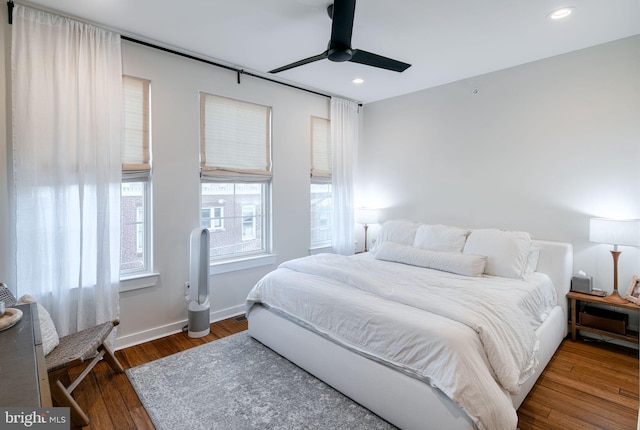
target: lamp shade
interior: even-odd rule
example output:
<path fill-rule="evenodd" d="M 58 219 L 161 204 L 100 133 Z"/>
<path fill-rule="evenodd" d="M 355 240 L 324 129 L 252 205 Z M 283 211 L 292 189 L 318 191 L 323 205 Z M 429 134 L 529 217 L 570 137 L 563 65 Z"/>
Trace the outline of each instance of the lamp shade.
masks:
<path fill-rule="evenodd" d="M 378 210 L 369 208 L 357 208 L 355 215 L 355 220 L 357 223 L 370 225 L 371 224 L 378 224 Z"/>
<path fill-rule="evenodd" d="M 640 220 L 619 220 L 599 218 L 592 218 L 590 221 L 590 227 L 589 240 L 593 242 L 617 245 L 631 246 L 640 247 Z"/>

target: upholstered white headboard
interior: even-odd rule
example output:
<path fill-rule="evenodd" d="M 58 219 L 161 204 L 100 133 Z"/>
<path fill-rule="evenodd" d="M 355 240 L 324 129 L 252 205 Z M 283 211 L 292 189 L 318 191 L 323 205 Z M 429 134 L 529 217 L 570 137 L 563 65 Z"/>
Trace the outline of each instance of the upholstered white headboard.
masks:
<path fill-rule="evenodd" d="M 540 254 L 538 262 L 537 271 L 547 274 L 551 279 L 556 289 L 558 301 L 568 319 L 568 306 L 566 296 L 570 289 L 573 272 L 573 250 L 572 245 L 568 243 L 538 240 L 532 241 L 540 247 Z"/>
<path fill-rule="evenodd" d="M 539 240 L 533 240 L 533 243 L 540 248 L 537 271 L 547 274 L 551 279 L 556 289 L 558 302 L 562 309 L 568 320 L 568 306 L 566 296 L 570 289 L 571 280 L 573 273 L 573 248 L 571 244 L 562 242 Z M 390 220 L 385 222 L 378 236 L 377 248 L 383 242 L 387 240 L 407 245 L 411 245 L 415 239 L 417 231 L 421 224 L 416 222 L 401 220 Z M 487 255 L 482 252 L 474 252 L 479 255 Z M 455 227 L 446 227 L 452 229 L 459 230 Z M 461 234 L 457 231 L 454 233 L 458 235 Z"/>

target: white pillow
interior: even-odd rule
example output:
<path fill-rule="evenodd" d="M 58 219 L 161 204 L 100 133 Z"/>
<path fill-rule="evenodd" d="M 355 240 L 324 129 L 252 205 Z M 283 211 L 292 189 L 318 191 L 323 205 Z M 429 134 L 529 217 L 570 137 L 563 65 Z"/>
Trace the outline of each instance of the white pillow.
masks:
<path fill-rule="evenodd" d="M 410 245 L 413 243 L 419 224 L 410 221 L 400 220 L 389 220 L 383 224 L 377 238 L 376 245 L 374 251 L 378 249 L 385 241 L 390 241 L 406 245 Z"/>
<path fill-rule="evenodd" d="M 385 241 L 380 247 L 375 256 L 376 259 L 401 263 L 421 267 L 434 269 L 467 276 L 481 276 L 484 271 L 487 259 L 483 256 L 457 253 L 443 252 L 439 252 L 396 243 L 389 241 Z"/>
<path fill-rule="evenodd" d="M 485 269 L 485 274 L 510 278 L 521 278 L 525 271 L 527 266 L 528 257 L 531 246 L 531 238 L 528 232 L 508 231 L 493 229 L 479 229 L 477 230 L 472 230 L 468 237 L 464 247 L 463 253 L 467 254 L 482 255 L 487 256 L 487 263 Z"/>
<path fill-rule="evenodd" d="M 470 230 L 438 224 L 439 225 L 420 225 L 416 233 L 413 246 L 433 251 L 446 252 L 461 253 L 464 247 L 465 242 Z"/>
<path fill-rule="evenodd" d="M 30 295 L 25 294 L 18 300 L 17 304 L 37 303 L 39 322 L 40 320 L 40 328 L 43 348 L 45 357 L 59 344 L 59 337 L 57 331 L 48 311 Z"/>
<path fill-rule="evenodd" d="M 540 247 L 532 244 L 529 251 L 526 269 L 524 273 L 530 274 L 536 272 L 540 253 Z"/>
<path fill-rule="evenodd" d="M 493 229 L 481 229 L 477 230 L 472 230 L 464 246 L 463 253 L 468 254 L 487 255 L 487 265 L 483 271 L 488 275 L 501 276 L 505 278 L 521 278 L 527 267 L 527 261 L 531 244 L 531 237 L 528 233 L 521 231 L 509 231 Z"/>

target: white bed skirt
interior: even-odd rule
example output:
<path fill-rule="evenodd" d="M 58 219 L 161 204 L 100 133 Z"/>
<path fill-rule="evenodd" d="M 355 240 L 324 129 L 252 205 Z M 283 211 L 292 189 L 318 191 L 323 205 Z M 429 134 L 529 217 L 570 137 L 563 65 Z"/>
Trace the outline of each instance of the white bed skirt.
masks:
<path fill-rule="evenodd" d="M 472 430 L 476 428 L 473 422 L 463 410 L 437 389 L 421 381 L 353 352 L 274 313 L 262 306 L 256 305 L 251 310 L 248 317 L 251 336 L 399 428 L 407 430 L 418 429 Z M 551 358 L 567 332 L 567 318 L 559 305 L 553 310 L 545 321 L 536 331 L 541 344 L 537 354 L 540 364 L 535 375 L 526 382 L 521 393 L 512 397 L 514 407 L 518 408 Z"/>

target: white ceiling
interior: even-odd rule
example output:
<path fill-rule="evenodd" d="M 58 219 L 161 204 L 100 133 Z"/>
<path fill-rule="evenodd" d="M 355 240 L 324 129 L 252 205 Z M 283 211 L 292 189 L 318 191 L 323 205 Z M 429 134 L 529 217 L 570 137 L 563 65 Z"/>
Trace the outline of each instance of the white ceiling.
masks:
<path fill-rule="evenodd" d="M 269 77 L 367 103 L 443 84 L 634 35 L 640 34 L 640 0 L 360 0 L 356 6 L 352 46 L 412 64 L 403 74 L 352 63 L 334 63 L 326 59 Z M 30 4 L 103 25 L 127 35 L 197 54 L 259 74 L 324 51 L 330 36 L 331 22 L 325 10 L 331 0 L 189 0 L 30 0 Z M 575 12 L 564 21 L 551 21 L 546 15 L 562 6 L 575 6 Z M 350 81 L 359 76 L 366 81 L 358 86 Z"/>

